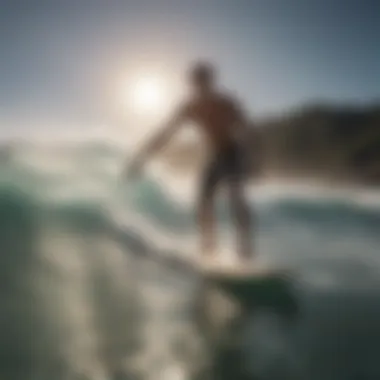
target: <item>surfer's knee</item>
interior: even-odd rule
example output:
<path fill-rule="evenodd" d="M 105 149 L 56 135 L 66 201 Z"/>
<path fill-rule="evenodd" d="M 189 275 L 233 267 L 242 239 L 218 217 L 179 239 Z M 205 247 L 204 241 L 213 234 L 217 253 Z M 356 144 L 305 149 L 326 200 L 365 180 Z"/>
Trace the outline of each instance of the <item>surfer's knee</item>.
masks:
<path fill-rule="evenodd" d="M 210 186 L 206 186 L 201 189 L 198 200 L 198 208 L 199 212 L 208 212 L 212 210 L 214 205 L 214 196 L 215 194 L 214 187 Z"/>
<path fill-rule="evenodd" d="M 197 212 L 200 223 L 210 219 L 212 217 L 213 211 L 213 202 L 212 198 L 201 198 L 198 203 Z"/>
<path fill-rule="evenodd" d="M 240 183 L 231 183 L 229 187 L 229 189 L 230 201 L 234 209 L 246 207 L 245 206 L 246 202 L 245 203 L 245 198 L 243 188 Z"/>
<path fill-rule="evenodd" d="M 247 224 L 250 220 L 250 215 L 249 206 L 244 194 L 243 187 L 234 185 L 230 187 L 230 200 L 233 214 L 236 219 L 239 223 Z"/>

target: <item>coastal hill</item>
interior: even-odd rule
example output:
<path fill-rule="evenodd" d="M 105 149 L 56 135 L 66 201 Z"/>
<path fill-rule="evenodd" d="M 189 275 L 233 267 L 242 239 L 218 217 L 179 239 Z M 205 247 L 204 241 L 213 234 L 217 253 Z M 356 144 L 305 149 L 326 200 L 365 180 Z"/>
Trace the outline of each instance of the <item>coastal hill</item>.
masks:
<path fill-rule="evenodd" d="M 260 127 L 261 134 L 263 172 L 276 176 L 305 176 L 352 182 L 368 185 L 380 184 L 380 105 L 364 107 L 340 107 L 325 105 L 314 105 L 294 111 L 283 117 L 264 122 Z"/>

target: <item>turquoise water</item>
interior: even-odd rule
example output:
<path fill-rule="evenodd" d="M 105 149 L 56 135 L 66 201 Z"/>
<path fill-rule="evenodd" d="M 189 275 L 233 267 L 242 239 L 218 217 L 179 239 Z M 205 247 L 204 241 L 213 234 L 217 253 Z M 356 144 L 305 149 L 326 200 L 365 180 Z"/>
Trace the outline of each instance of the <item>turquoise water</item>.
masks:
<path fill-rule="evenodd" d="M 188 379 L 209 355 L 192 319 L 191 310 L 198 279 L 190 275 L 185 276 L 149 258 L 159 254 L 183 255 L 194 252 L 193 207 L 170 197 L 163 184 L 148 178 L 135 186 L 126 188 L 116 180 L 123 153 L 111 145 L 90 143 L 59 145 L 16 145 L 2 151 L 0 167 L 0 245 L 1 318 L 0 329 L 0 377 L 7 379 L 115 379 L 140 377 L 144 379 Z M 276 328 L 276 318 L 263 314 L 255 325 L 247 326 L 246 355 L 250 370 L 264 379 L 296 378 L 309 379 L 378 379 L 380 375 L 378 360 L 380 352 L 380 255 L 380 203 L 375 196 L 371 199 L 360 192 L 346 194 L 296 186 L 282 187 L 276 184 L 254 190 L 252 205 L 257 214 L 257 243 L 260 260 L 290 266 L 299 277 L 294 289 L 302 311 L 294 329 L 286 336 Z M 230 245 L 230 227 L 223 199 L 219 206 L 222 241 Z"/>

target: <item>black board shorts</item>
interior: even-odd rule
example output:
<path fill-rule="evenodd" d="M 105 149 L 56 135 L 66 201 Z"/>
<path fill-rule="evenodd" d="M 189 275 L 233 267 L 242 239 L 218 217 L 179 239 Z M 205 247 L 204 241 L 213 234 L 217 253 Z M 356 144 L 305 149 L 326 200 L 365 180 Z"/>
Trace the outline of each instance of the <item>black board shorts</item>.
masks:
<path fill-rule="evenodd" d="M 231 185 L 237 183 L 241 183 L 244 179 L 248 177 L 248 160 L 244 150 L 236 143 L 234 143 L 213 155 L 206 165 L 201 178 L 200 189 L 200 196 L 201 200 L 206 200 L 212 196 L 219 184 L 224 183 Z"/>

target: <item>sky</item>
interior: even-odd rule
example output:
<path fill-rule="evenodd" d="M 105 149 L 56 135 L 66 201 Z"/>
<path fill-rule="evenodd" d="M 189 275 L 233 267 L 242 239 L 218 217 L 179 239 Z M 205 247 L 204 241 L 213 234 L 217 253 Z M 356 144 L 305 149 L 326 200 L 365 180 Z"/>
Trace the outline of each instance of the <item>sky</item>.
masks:
<path fill-rule="evenodd" d="M 120 121 L 116 110 L 118 83 L 142 68 L 157 67 L 179 85 L 189 63 L 199 59 L 209 59 L 218 65 L 222 84 L 238 95 L 253 117 L 279 112 L 304 103 L 323 100 L 338 102 L 374 102 L 380 98 L 380 52 L 378 41 L 380 34 L 380 1 L 374 0 L 111 0 L 0 0 L 0 128 L 10 128 L 19 124 L 26 128 L 48 121 L 55 128 L 63 128 L 67 125 L 85 126 Z"/>

